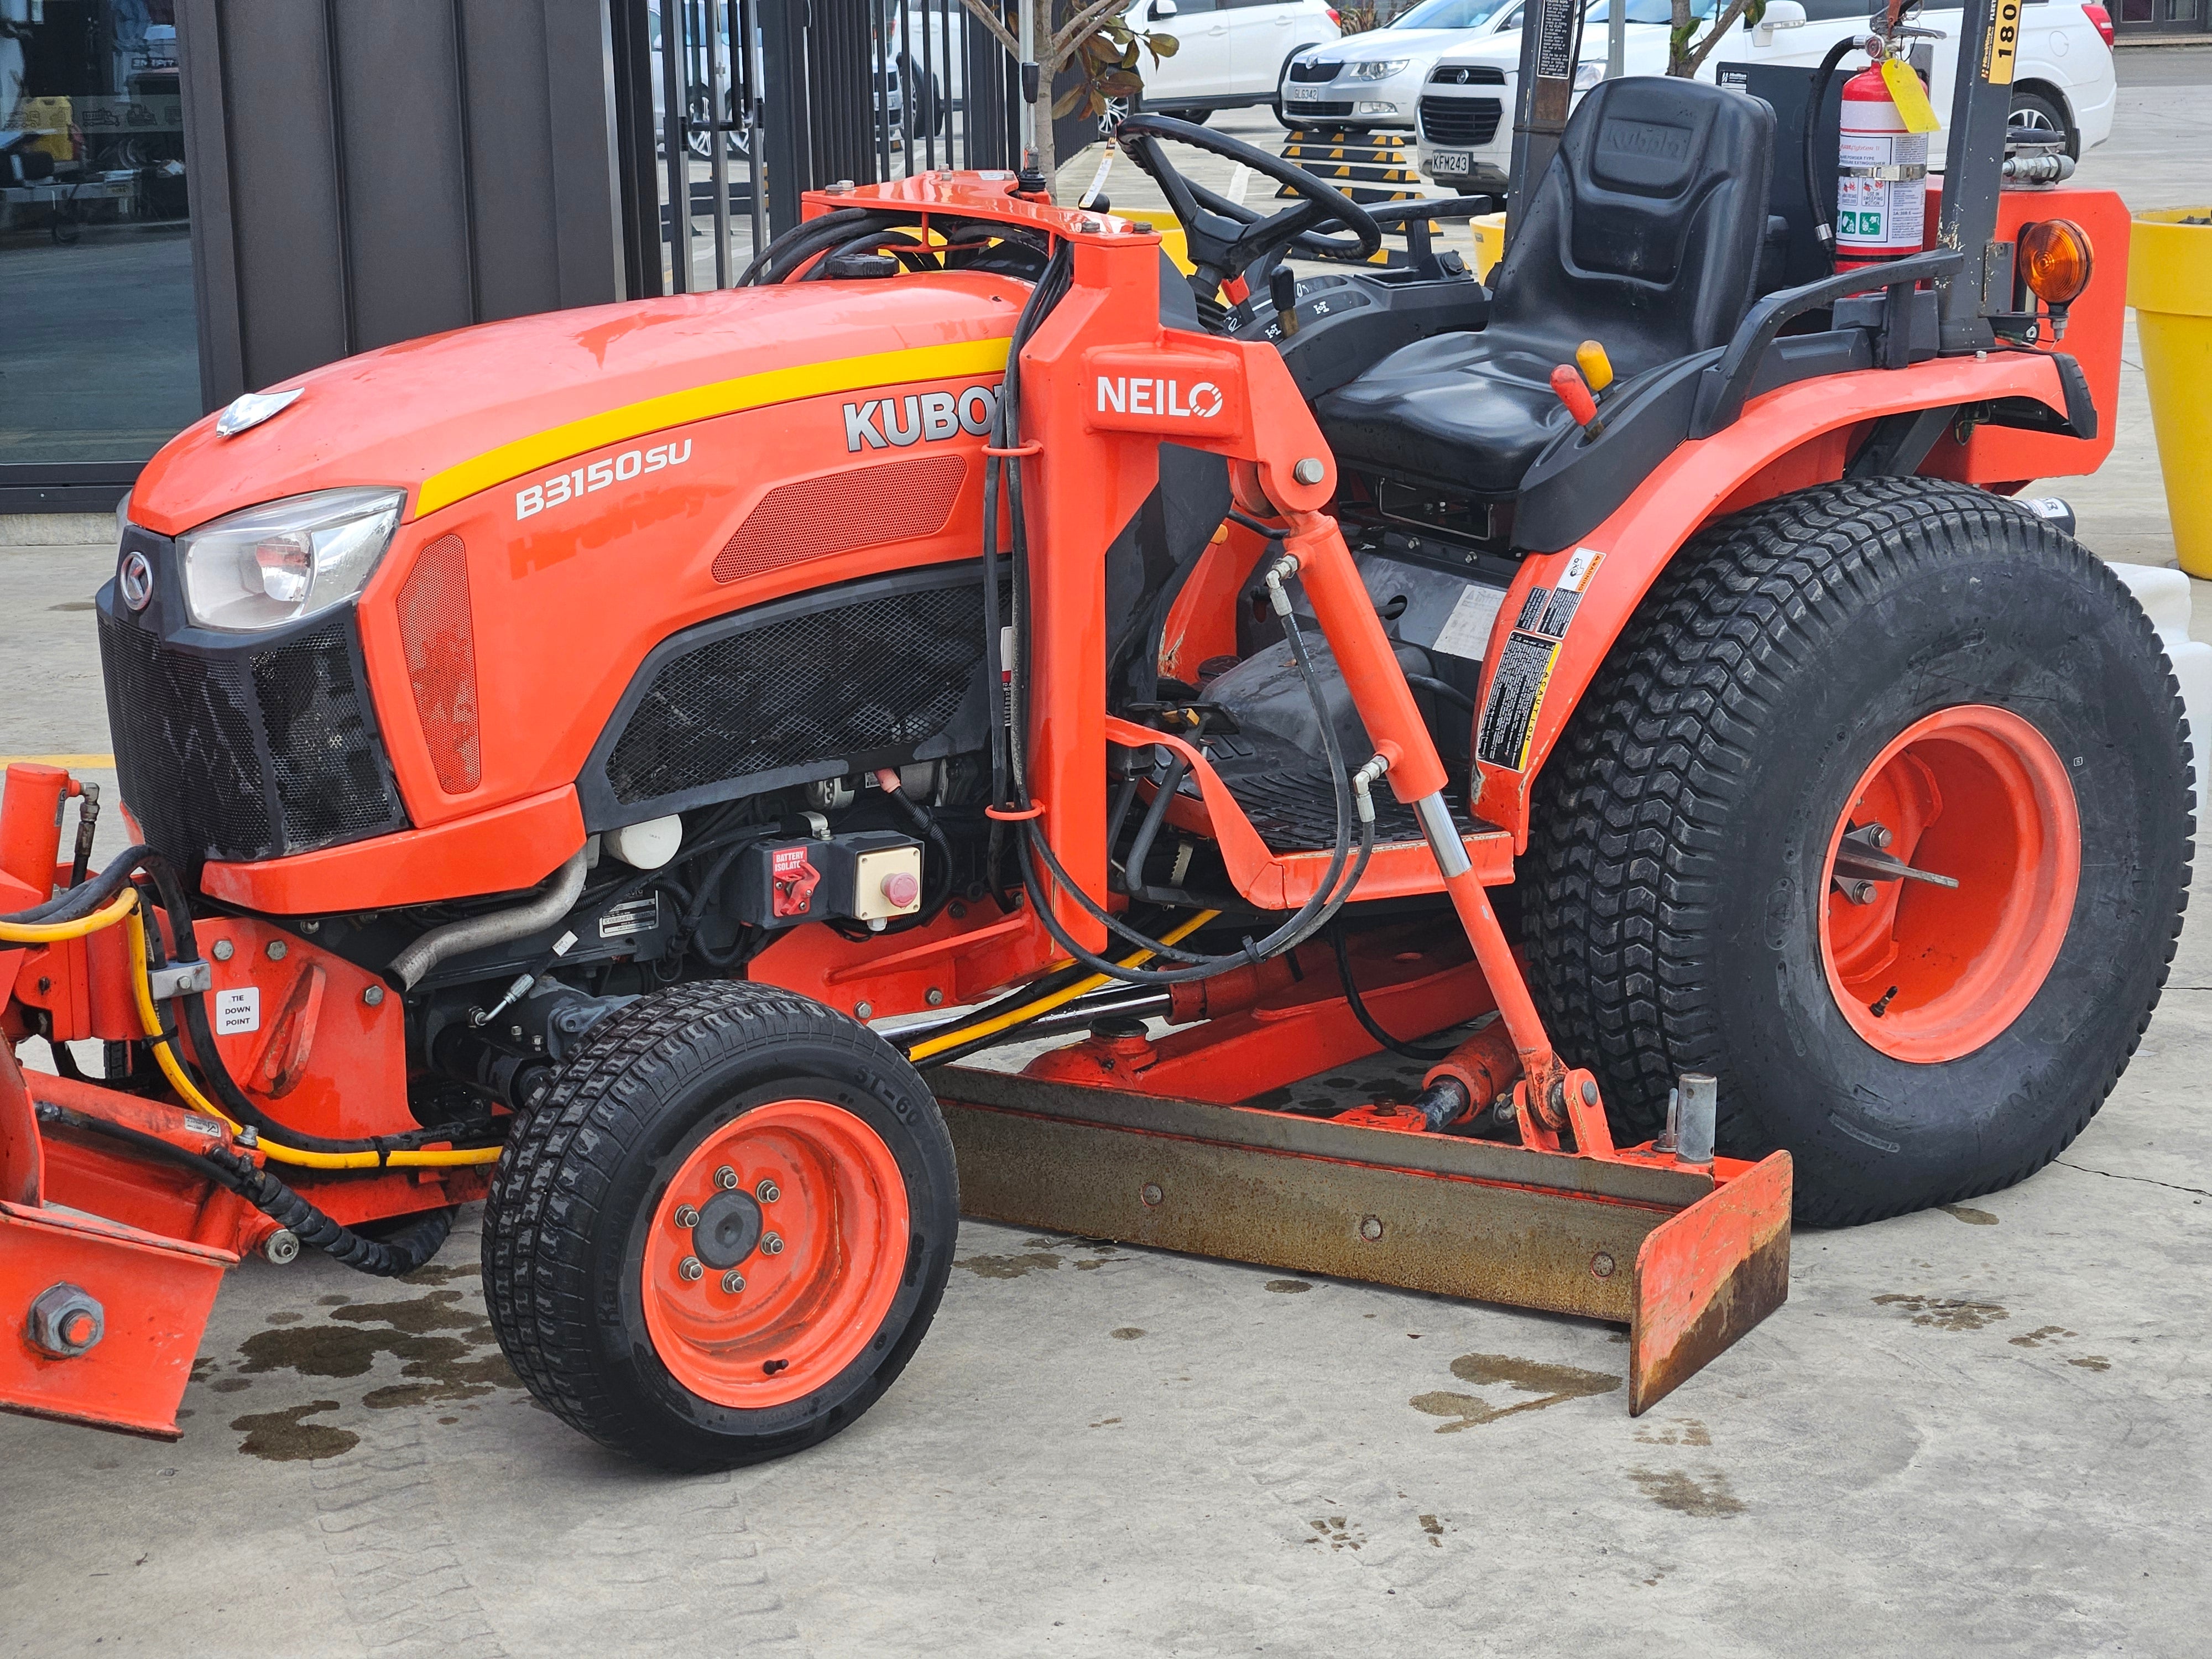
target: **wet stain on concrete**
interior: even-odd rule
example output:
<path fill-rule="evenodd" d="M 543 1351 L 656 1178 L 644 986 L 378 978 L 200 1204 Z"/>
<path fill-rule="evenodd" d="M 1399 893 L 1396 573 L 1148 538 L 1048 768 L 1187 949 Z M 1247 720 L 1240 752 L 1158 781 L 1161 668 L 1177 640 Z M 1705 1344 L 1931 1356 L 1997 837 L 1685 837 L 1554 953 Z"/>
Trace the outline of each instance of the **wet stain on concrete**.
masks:
<path fill-rule="evenodd" d="M 335 1323 L 274 1328 L 256 1333 L 240 1345 L 241 1372 L 249 1375 L 289 1370 L 303 1376 L 345 1379 L 366 1376 L 380 1354 L 399 1359 L 404 1382 L 369 1389 L 361 1404 L 374 1411 L 472 1399 L 500 1389 L 522 1386 L 496 1346 L 490 1323 L 479 1311 L 464 1304 L 459 1291 L 436 1291 L 424 1296 L 382 1303 L 346 1303 L 331 1310 Z M 213 1386 L 249 1387 L 242 1375 Z M 305 1426 L 319 1433 L 344 1432 L 310 1424 Z M 466 1276 L 457 1268 L 450 1277 Z"/>
<path fill-rule="evenodd" d="M 2047 1341 L 2076 1336 L 2077 1333 L 2053 1325 L 2047 1325 L 2028 1334 L 2008 1340 L 2009 1345 L 2028 1348 L 2038 1348 Z"/>
<path fill-rule="evenodd" d="M 1422 1515 L 1418 1517 L 1420 1527 L 1432 1546 L 1438 1547 L 1442 1547 L 1444 1528 L 1437 1516 L 1433 1515 Z"/>
<path fill-rule="evenodd" d="M 1294 1279 L 1278 1279 L 1267 1282 L 1264 1287 L 1267 1291 L 1281 1294 L 1297 1294 L 1307 1291 L 1314 1287 L 1310 1282 Z"/>
<path fill-rule="evenodd" d="M 1350 1523 L 1347 1516 L 1335 1516 L 1312 1519 L 1309 1523 L 1316 1535 L 1303 1540 L 1307 1543 L 1326 1543 L 1332 1552 L 1346 1549 L 1358 1552 L 1364 1542 L 1364 1534 Z"/>
<path fill-rule="evenodd" d="M 1942 1298 L 1893 1292 L 1873 1297 L 1876 1305 L 1894 1306 L 1909 1316 L 1914 1324 L 1951 1331 L 1976 1331 L 2009 1317 L 2008 1311 L 2001 1304 L 1987 1302 Z"/>
<path fill-rule="evenodd" d="M 1450 1419 L 1436 1431 L 1438 1434 L 1453 1432 L 1523 1413 L 1539 1410 L 1569 1400 L 1615 1391 L 1622 1386 L 1622 1378 L 1571 1367 L 1494 1354 L 1464 1354 L 1455 1359 L 1450 1367 L 1455 1377 L 1476 1386 L 1504 1385 L 1540 1397 L 1501 1407 L 1474 1395 L 1441 1390 L 1414 1395 L 1408 1404 L 1425 1414 Z"/>
<path fill-rule="evenodd" d="M 1964 1223 L 1978 1225 L 1996 1225 L 2000 1218 L 1993 1213 L 1961 1204 L 1952 1204 L 1937 1206 L 1944 1212 Z"/>
<path fill-rule="evenodd" d="M 214 1355 L 203 1355 L 196 1357 L 191 1366 L 189 1381 L 198 1382 L 219 1363 Z"/>
<path fill-rule="evenodd" d="M 329 1295 L 318 1298 L 318 1305 L 327 1307 L 337 1307 L 348 1304 L 353 1298 L 344 1294 L 340 1293 Z"/>
<path fill-rule="evenodd" d="M 2069 1365 L 2100 1372 L 2111 1370 L 2111 1362 L 2104 1356 L 2089 1355 L 2070 1358 L 2067 1361 Z"/>
<path fill-rule="evenodd" d="M 1635 1437 L 1638 1442 L 1650 1444 L 1710 1447 L 1712 1443 L 1710 1432 L 1701 1421 L 1692 1419 L 1680 1419 L 1666 1425 L 1647 1424 L 1638 1428 Z"/>
<path fill-rule="evenodd" d="M 481 1263 L 437 1264 L 432 1262 L 406 1275 L 398 1282 L 411 1285 L 445 1285 L 464 1279 L 481 1277 Z"/>
<path fill-rule="evenodd" d="M 1074 1264 L 1078 1271 L 1095 1271 L 1104 1264 L 1100 1260 L 1082 1261 Z"/>
<path fill-rule="evenodd" d="M 1724 1474 L 1716 1472 L 1701 1480 L 1681 1469 L 1659 1471 L 1639 1468 L 1628 1470 L 1629 1478 L 1658 1506 L 1683 1514 L 1711 1518 L 1730 1516 L 1742 1513 L 1745 1506 L 1731 1492 Z"/>
<path fill-rule="evenodd" d="M 955 1264 L 982 1278 L 1011 1279 L 1019 1278 L 1033 1271 L 1058 1269 L 1064 1260 L 1059 1254 L 1048 1251 L 1030 1251 L 1025 1253 L 1004 1255 L 983 1255 L 956 1259 Z"/>
<path fill-rule="evenodd" d="M 304 1316 L 295 1311 L 281 1310 L 272 1312 L 266 1316 L 266 1322 L 272 1325 L 281 1326 L 298 1323 Z"/>
<path fill-rule="evenodd" d="M 243 1377 L 234 1376 L 218 1379 L 210 1385 L 212 1392 L 227 1394 L 246 1390 L 252 1387 L 251 1382 Z"/>
<path fill-rule="evenodd" d="M 239 1449 L 240 1453 L 274 1462 L 314 1461 L 339 1456 L 359 1444 L 359 1436 L 335 1426 L 306 1422 L 304 1419 L 339 1409 L 339 1401 L 320 1400 L 276 1412 L 246 1415 L 232 1421 L 230 1427 L 246 1435 Z"/>
<path fill-rule="evenodd" d="M 1146 1333 L 1142 1328 L 1124 1327 L 1115 1329 L 1109 1334 L 1115 1339 L 1124 1340 L 1133 1340 L 1143 1337 Z"/>

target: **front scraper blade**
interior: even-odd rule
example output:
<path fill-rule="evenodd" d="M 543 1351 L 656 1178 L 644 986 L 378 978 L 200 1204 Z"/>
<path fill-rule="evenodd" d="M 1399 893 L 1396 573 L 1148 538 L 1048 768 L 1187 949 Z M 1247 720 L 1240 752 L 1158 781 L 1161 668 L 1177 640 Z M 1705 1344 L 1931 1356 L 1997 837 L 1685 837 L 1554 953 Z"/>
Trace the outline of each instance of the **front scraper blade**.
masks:
<path fill-rule="evenodd" d="M 1782 1304 L 1787 1297 L 1793 1167 L 1788 1152 L 1777 1152 L 1656 1227 L 1644 1237 L 1637 1255 L 1631 1325 L 1630 1408 L 1632 1416 L 1642 1414 Z"/>

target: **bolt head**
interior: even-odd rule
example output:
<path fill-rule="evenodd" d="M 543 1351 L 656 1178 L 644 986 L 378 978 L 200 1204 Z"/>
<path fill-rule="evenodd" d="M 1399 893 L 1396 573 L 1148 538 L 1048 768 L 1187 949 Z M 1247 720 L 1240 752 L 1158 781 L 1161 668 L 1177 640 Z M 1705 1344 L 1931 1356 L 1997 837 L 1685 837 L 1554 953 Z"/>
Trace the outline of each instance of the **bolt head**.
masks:
<path fill-rule="evenodd" d="M 1318 458 L 1309 457 L 1299 459 L 1292 468 L 1292 476 L 1298 483 L 1307 485 L 1317 485 L 1323 482 L 1327 473 L 1326 465 Z"/>
<path fill-rule="evenodd" d="M 1601 1279 L 1611 1277 L 1616 1270 L 1616 1261 L 1611 1254 L 1601 1251 L 1594 1255 L 1591 1264 L 1591 1271 L 1594 1276 Z"/>
<path fill-rule="evenodd" d="M 1877 823 L 1871 827 L 1869 838 L 1873 845 L 1879 849 L 1887 849 L 1893 842 L 1894 838 L 1892 831 L 1886 826 Z"/>
<path fill-rule="evenodd" d="M 755 1196 L 760 1203 L 766 1204 L 776 1202 L 781 1197 L 780 1188 L 773 1179 L 763 1178 L 756 1187 Z"/>
<path fill-rule="evenodd" d="M 864 1021 L 872 1018 L 872 1004 L 865 1000 L 857 1004 L 854 1010 L 855 1018 Z"/>
<path fill-rule="evenodd" d="M 704 1271 L 703 1264 L 696 1257 L 686 1256 L 679 1265 L 679 1274 L 686 1282 L 696 1281 L 702 1277 Z"/>
<path fill-rule="evenodd" d="M 1363 1218 L 1359 1228 L 1361 1237 L 1369 1242 L 1378 1242 L 1383 1235 L 1383 1224 L 1378 1217 L 1370 1214 Z"/>
<path fill-rule="evenodd" d="M 229 961 L 234 954 L 234 944 L 228 939 L 218 939 L 214 941 L 210 948 L 210 953 L 216 961 Z"/>
<path fill-rule="evenodd" d="M 80 1356 L 99 1342 L 104 1330 L 104 1313 L 99 1302 L 80 1286 L 59 1281 L 39 1293 L 29 1306 L 23 1334 L 30 1344 L 51 1358 L 65 1359 Z"/>
<path fill-rule="evenodd" d="M 763 1254 L 772 1256 L 781 1255 L 785 1248 L 785 1243 L 778 1233 L 769 1232 L 763 1237 L 759 1248 Z"/>
<path fill-rule="evenodd" d="M 733 1190 L 738 1183 L 738 1176 L 732 1167 L 726 1164 L 716 1169 L 714 1177 L 716 1186 L 724 1190 Z"/>
<path fill-rule="evenodd" d="M 742 1274 L 733 1269 L 724 1273 L 720 1282 L 722 1290 L 726 1293 L 733 1295 L 742 1292 L 745 1287 L 745 1280 Z"/>
<path fill-rule="evenodd" d="M 942 990 L 937 988 L 930 988 L 926 994 L 925 1000 L 927 1004 L 933 1007 L 941 1006 L 945 999 Z"/>
<path fill-rule="evenodd" d="M 1594 1081 L 1585 1079 L 1580 1085 L 1580 1094 L 1583 1103 L 1587 1106 L 1594 1106 L 1598 1103 L 1599 1091 Z"/>
<path fill-rule="evenodd" d="M 700 1219 L 700 1212 L 696 1207 L 687 1204 L 678 1206 L 673 1218 L 675 1224 L 680 1229 L 688 1230 L 696 1227 Z"/>
<path fill-rule="evenodd" d="M 281 961 L 288 955 L 289 946 L 285 941 L 280 939 L 269 941 L 265 948 L 265 954 L 270 961 Z"/>
<path fill-rule="evenodd" d="M 385 988 L 380 985 L 373 985 L 363 988 L 362 1000 L 364 1005 L 373 1007 L 380 1006 L 385 998 Z"/>
<path fill-rule="evenodd" d="M 1140 1199 L 1147 1207 L 1158 1207 L 1164 1200 L 1164 1191 L 1157 1183 L 1147 1182 L 1140 1188 Z"/>

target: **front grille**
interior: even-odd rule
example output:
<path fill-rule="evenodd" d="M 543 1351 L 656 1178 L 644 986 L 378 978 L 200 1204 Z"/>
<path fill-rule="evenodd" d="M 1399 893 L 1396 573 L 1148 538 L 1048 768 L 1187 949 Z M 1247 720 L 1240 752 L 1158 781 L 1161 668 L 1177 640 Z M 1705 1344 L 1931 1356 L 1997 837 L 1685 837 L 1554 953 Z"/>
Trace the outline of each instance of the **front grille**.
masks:
<path fill-rule="evenodd" d="M 1334 119 L 1350 117 L 1354 105 L 1349 100 L 1334 101 L 1309 101 L 1301 100 L 1286 101 L 1284 107 L 1285 115 L 1293 118 L 1313 118 L 1322 119 Z"/>
<path fill-rule="evenodd" d="M 1502 114 L 1501 100 L 1496 99 L 1425 96 L 1420 102 L 1421 131 L 1426 141 L 1433 146 L 1456 147 L 1477 147 L 1490 143 L 1497 131 Z"/>
<path fill-rule="evenodd" d="M 645 802 L 666 811 L 908 760 L 935 758 L 982 746 L 990 699 L 984 679 L 981 597 L 975 572 L 963 570 L 955 580 L 896 578 L 867 585 L 872 592 L 842 603 L 836 590 L 703 624 L 664 644 L 646 664 L 584 781 L 587 821 L 634 822 Z"/>
<path fill-rule="evenodd" d="M 1303 82 L 1326 82 L 1334 79 L 1343 65 L 1339 61 L 1298 61 L 1291 65 L 1288 76 L 1290 81 Z"/>
<path fill-rule="evenodd" d="M 407 827 L 371 710 L 357 677 L 347 620 L 336 619 L 269 646 L 203 649 L 173 643 L 102 610 L 99 618 L 100 647 L 121 793 L 147 839 L 194 880 L 206 860 L 243 861 L 283 856 Z"/>
<path fill-rule="evenodd" d="M 1490 65 L 1458 65 L 1444 64 L 1435 69 L 1428 78 L 1431 84 L 1472 85 L 1504 85 L 1506 77 L 1501 69 Z"/>

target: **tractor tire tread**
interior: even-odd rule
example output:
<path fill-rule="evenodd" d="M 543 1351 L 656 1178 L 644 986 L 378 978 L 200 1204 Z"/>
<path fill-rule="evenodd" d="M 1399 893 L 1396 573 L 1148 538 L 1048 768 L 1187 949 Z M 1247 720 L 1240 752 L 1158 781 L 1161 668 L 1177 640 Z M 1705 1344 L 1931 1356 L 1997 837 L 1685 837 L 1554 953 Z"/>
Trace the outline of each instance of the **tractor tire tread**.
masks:
<path fill-rule="evenodd" d="M 1724 870 L 1701 866 L 1697 854 L 1756 785 L 1753 740 L 1783 681 L 1818 664 L 1820 647 L 1812 625 L 1823 611 L 1875 596 L 1881 564 L 1934 563 L 1960 532 L 1991 534 L 2019 557 L 2068 560 L 2081 576 L 2127 599 L 2145 648 L 2157 653 L 2187 760 L 2191 751 L 2176 680 L 2148 620 L 2103 562 L 2021 507 L 1973 486 L 1924 478 L 1834 482 L 1772 499 L 1708 526 L 1668 562 L 1614 644 L 1534 787 L 1529 854 L 1521 882 L 1532 988 L 1560 1054 L 1598 1073 L 1618 1134 L 1643 1140 L 1662 1127 L 1668 1090 L 1692 1051 L 1711 1050 L 1717 1036 L 1712 1001 L 1687 963 L 1695 961 Z M 2011 1185 L 2044 1167 L 2082 1131 L 2119 1078 L 2156 1008 L 2176 948 L 2188 893 L 2189 854 L 2185 845 L 2173 923 L 2154 985 L 2123 1055 L 2064 1132 L 2030 1147 L 2004 1176 L 1966 1182 L 1939 1202 L 1954 1202 Z M 1724 1090 L 1718 1135 L 1723 1149 L 1749 1158 L 1773 1150 Z M 1808 1204 L 1801 1193 L 1801 1220 L 1844 1226 L 1881 1218 L 1912 1206 Z"/>

